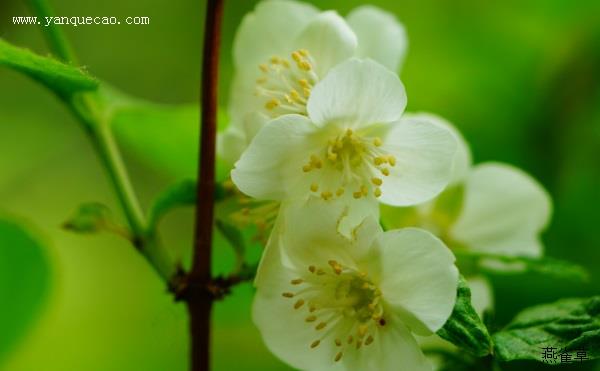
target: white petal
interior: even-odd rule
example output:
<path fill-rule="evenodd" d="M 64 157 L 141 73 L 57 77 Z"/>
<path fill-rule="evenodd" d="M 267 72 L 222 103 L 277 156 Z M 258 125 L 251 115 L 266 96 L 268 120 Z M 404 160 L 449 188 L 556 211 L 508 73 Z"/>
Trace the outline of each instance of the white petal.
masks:
<path fill-rule="evenodd" d="M 416 340 L 407 327 L 397 320 L 391 319 L 389 323 L 384 328 L 380 328 L 375 335 L 373 343 L 357 351 L 353 348 L 345 351 L 342 360 L 346 370 L 389 371 L 403 370 L 418 371 L 431 371 L 432 367 L 430 362 L 426 358 L 422 352 Z"/>
<path fill-rule="evenodd" d="M 258 65 L 264 62 L 273 55 L 287 53 L 293 41 L 305 26 L 318 14 L 318 10 L 311 5 L 305 3 L 292 1 L 271 1 L 259 2 L 254 11 L 244 16 L 236 34 L 233 47 L 233 56 L 236 69 L 240 71 L 252 70 L 258 72 Z"/>
<path fill-rule="evenodd" d="M 282 242 L 286 254 L 293 263 L 305 268 L 311 265 L 326 265 L 329 260 L 336 260 L 345 265 L 355 267 L 359 261 L 369 253 L 372 242 L 382 231 L 377 218 L 371 215 L 368 219 L 357 220 L 348 237 L 338 232 L 339 226 L 347 212 L 347 203 L 337 200 L 325 201 L 319 198 L 312 198 L 305 202 L 285 203 L 282 207 L 281 215 L 285 218 Z"/>
<path fill-rule="evenodd" d="M 510 165 L 497 163 L 487 163 L 475 166 L 469 175 L 465 184 L 465 199 L 462 212 L 451 231 L 452 238 L 462 243 L 475 251 L 513 255 L 539 256 L 542 252 L 542 248 L 539 238 L 539 234 L 548 224 L 551 212 L 551 199 L 541 185 L 526 173 Z"/>
<path fill-rule="evenodd" d="M 398 71 L 399 67 L 403 62 L 408 46 L 408 41 L 404 27 L 396 18 L 393 14 L 384 11 L 376 7 L 369 5 L 364 5 L 353 10 L 347 17 L 348 23 L 358 37 L 358 45 L 357 56 L 370 58 L 380 63 L 392 71 Z"/>
<path fill-rule="evenodd" d="M 356 128 L 378 123 L 387 123 L 399 119 L 406 105 L 406 96 L 404 87 L 397 76 L 378 63 L 368 60 L 351 59 L 331 69 L 325 78 L 315 86 L 309 99 L 307 107 L 309 115 L 314 122 L 319 125 L 335 122 L 346 127 Z"/>
<path fill-rule="evenodd" d="M 285 115 L 268 123 L 256 136 L 235 166 L 231 174 L 233 181 L 241 191 L 255 198 L 278 200 L 284 199 L 288 194 L 288 190 L 292 188 L 303 175 L 302 168 L 302 162 L 306 160 L 306 154 L 310 152 L 310 135 L 317 129 L 306 117 L 298 115 Z"/>
<path fill-rule="evenodd" d="M 333 11 L 328 11 L 320 14 L 311 21 L 303 30 L 294 44 L 299 48 L 308 50 L 315 63 L 315 71 L 319 77 L 323 77 L 331 67 L 351 57 L 355 54 L 357 44 L 356 36 L 343 18 Z"/>
<path fill-rule="evenodd" d="M 229 164 L 235 163 L 246 147 L 246 139 L 244 133 L 236 128 L 230 126 L 221 133 L 218 134 L 217 143 L 217 152 L 220 158 Z"/>
<path fill-rule="evenodd" d="M 431 199 L 440 193 L 447 185 L 451 176 L 453 159 L 457 148 L 456 140 L 450 131 L 426 120 L 412 118 L 395 123 L 384 141 L 383 150 L 387 151 L 396 157 L 396 165 L 390 169 L 390 175 L 385 177 L 381 188 L 382 192 L 381 202 L 395 206 L 409 206 L 421 203 Z"/>
<path fill-rule="evenodd" d="M 319 338 L 320 334 L 315 331 L 314 327 L 306 322 L 307 310 L 294 310 L 294 299 L 287 299 L 281 296 L 283 292 L 289 291 L 289 281 L 297 277 L 281 265 L 270 267 L 268 276 L 264 275 L 264 282 L 270 282 L 270 286 L 263 286 L 258 288 L 253 305 L 253 320 L 260 331 L 269 350 L 285 362 L 297 369 L 315 369 L 326 366 L 333 366 L 336 350 L 333 341 L 323 341 L 318 347 L 311 349 L 310 344 Z"/>
<path fill-rule="evenodd" d="M 471 302 L 474 308 L 481 318 L 486 310 L 492 309 L 494 305 L 494 301 L 493 292 L 491 285 L 487 278 L 483 276 L 468 276 L 467 281 L 468 285 L 471 291 Z"/>
<path fill-rule="evenodd" d="M 437 115 L 431 113 L 421 112 L 408 114 L 403 115 L 402 120 L 409 119 L 418 119 L 428 121 L 434 124 L 447 129 L 452 133 L 457 141 L 457 150 L 454 158 L 452 174 L 450 184 L 455 184 L 465 180 L 469 172 L 472 165 L 472 155 L 468 144 L 458 129 L 448 121 Z"/>
<path fill-rule="evenodd" d="M 449 317 L 455 304 L 458 281 L 458 270 L 454 264 L 455 258 L 448 248 L 438 238 L 423 230 L 412 228 L 385 232 L 377 241 L 382 250 L 381 256 L 382 272 L 380 287 L 383 293 L 384 300 L 392 307 L 411 330 L 420 335 L 428 335 L 440 329 Z"/>

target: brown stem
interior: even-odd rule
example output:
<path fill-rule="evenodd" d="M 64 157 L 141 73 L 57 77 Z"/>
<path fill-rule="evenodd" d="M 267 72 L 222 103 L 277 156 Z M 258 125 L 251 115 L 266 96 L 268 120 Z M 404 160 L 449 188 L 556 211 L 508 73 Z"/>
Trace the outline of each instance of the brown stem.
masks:
<path fill-rule="evenodd" d="M 201 101 L 201 129 L 197 197 L 193 264 L 188 277 L 188 291 L 185 299 L 187 304 L 190 319 L 191 351 L 191 371 L 208 371 L 210 367 L 210 322 L 213 296 L 209 289 L 212 275 L 211 268 L 212 232 L 213 222 L 215 166 L 215 154 L 217 121 L 217 96 L 220 34 L 223 0 L 207 0 L 207 7 L 205 19 L 205 26 L 202 74 Z"/>

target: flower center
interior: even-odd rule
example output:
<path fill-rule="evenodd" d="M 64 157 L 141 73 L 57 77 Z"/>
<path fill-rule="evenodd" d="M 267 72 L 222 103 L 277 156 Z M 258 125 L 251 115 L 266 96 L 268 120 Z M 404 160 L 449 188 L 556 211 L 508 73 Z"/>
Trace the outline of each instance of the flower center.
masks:
<path fill-rule="evenodd" d="M 334 260 L 329 260 L 328 266 L 322 267 L 310 265 L 306 272 L 301 272 L 301 277 L 291 280 L 291 284 L 296 291 L 284 292 L 282 296 L 289 299 L 295 298 L 293 306 L 294 310 L 306 310 L 307 314 L 304 320 L 308 326 L 314 326 L 315 335 L 316 339 L 310 344 L 310 348 L 316 348 L 324 341 L 332 341 L 338 349 L 334 359 L 337 363 L 345 353 L 352 349 L 360 350 L 363 345 L 368 346 L 375 340 L 374 335 L 378 328 L 386 325 L 381 299 L 382 293 L 372 282 L 366 273 L 344 266 Z"/>
<path fill-rule="evenodd" d="M 262 73 L 256 82 L 256 94 L 261 97 L 265 98 L 264 108 L 269 116 L 273 118 L 285 114 L 293 113 L 307 115 L 306 106 L 312 87 L 320 80 L 314 71 L 315 61 L 306 49 L 301 49 L 290 53 L 291 60 L 277 56 L 271 57 L 268 63 L 261 64 L 259 67 Z"/>
<path fill-rule="evenodd" d="M 320 153 L 311 155 L 309 160 L 302 168 L 303 172 L 308 173 L 313 171 L 336 172 L 333 176 L 326 176 L 324 172 L 318 177 L 318 181 L 310 184 L 310 192 L 319 193 L 322 199 L 327 200 L 344 195 L 346 187 L 353 187 L 353 197 L 357 199 L 368 196 L 371 192 L 376 197 L 380 197 L 382 193 L 380 186 L 384 183 L 380 176 L 389 176 L 391 167 L 396 166 L 396 158 L 388 153 L 381 149 L 382 141 L 379 137 L 358 134 L 351 129 L 346 129 L 345 131 L 329 140 L 325 149 Z"/>

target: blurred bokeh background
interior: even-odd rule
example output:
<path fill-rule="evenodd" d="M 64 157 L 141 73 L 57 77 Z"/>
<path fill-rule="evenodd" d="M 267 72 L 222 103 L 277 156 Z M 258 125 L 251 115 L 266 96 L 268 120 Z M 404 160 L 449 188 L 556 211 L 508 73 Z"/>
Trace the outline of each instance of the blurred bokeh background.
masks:
<path fill-rule="evenodd" d="M 568 283 L 537 276 L 491 277 L 496 289 L 497 312 L 495 322 L 500 327 L 524 307 L 565 297 L 600 294 L 600 235 L 600 1 L 510 0 L 501 2 L 424 0 L 376 0 L 369 2 L 395 13 L 407 28 L 411 46 L 401 76 L 407 88 L 410 111 L 434 111 L 457 125 L 470 143 L 477 163 L 492 160 L 508 162 L 524 169 L 541 181 L 554 198 L 554 216 L 544 237 L 547 255 L 580 263 L 592 272 L 592 281 L 586 284 Z M 112 235 L 83 236 L 66 233 L 59 226 L 81 202 L 102 201 L 119 213 L 115 200 L 101 167 L 83 131 L 56 98 L 27 78 L 0 68 L 0 214 L 14 217 L 32 228 L 39 239 L 47 243 L 45 254 L 51 265 L 41 289 L 44 303 L 18 331 L 0 369 L 10 371 L 186 370 L 188 345 L 185 311 L 181 305 L 173 303 L 156 275 L 127 243 Z M 165 104 L 193 104 L 198 100 L 204 1 L 118 0 L 91 1 L 53 0 L 56 14 L 67 16 L 150 16 L 150 26 L 85 26 L 65 28 L 83 64 L 91 73 L 134 96 Z M 166 153 L 156 126 L 170 127 L 168 120 L 124 131 L 121 139 L 130 169 L 145 206 L 163 187 L 195 172 L 195 109 L 189 107 L 183 114 L 190 123 L 169 134 L 180 139 L 179 151 Z M 216 305 L 214 317 L 214 370 L 284 370 L 289 369 L 268 353 L 250 319 L 251 287 L 243 284 L 227 300 Z M 0 37 L 44 54 L 48 53 L 38 27 L 11 25 L 12 16 L 28 15 L 20 0 L 1 0 L 0 5 Z M 232 69 L 230 52 L 235 30 L 243 15 L 253 7 L 256 1 L 226 1 L 222 52 L 221 97 L 225 106 Z M 184 254 L 191 242 L 191 211 L 180 211 L 169 217 L 163 228 L 166 240 L 176 254 Z M 365 2 L 353 0 L 318 0 L 321 9 L 336 9 L 343 15 Z M 217 271 L 225 271 L 232 265 L 232 252 L 218 239 L 215 256 Z M 550 366 L 532 363 L 507 364 L 506 370 L 545 369 Z M 0 302 L 0 323 L 11 323 L 11 303 Z M 591 363 L 564 369 L 600 370 L 598 366 Z M 25 279 L 21 275 L 7 277 L 0 275 L 8 283 Z M 140 151 L 140 143 L 157 149 Z"/>

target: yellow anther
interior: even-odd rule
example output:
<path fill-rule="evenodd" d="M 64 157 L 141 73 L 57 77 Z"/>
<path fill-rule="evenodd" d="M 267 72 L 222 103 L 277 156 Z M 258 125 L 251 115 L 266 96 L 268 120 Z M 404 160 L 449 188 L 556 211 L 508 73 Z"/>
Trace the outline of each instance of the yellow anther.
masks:
<path fill-rule="evenodd" d="M 325 271 L 323 269 L 319 268 L 318 270 L 317 268 L 316 274 L 319 275 L 324 275 L 325 273 Z"/>
<path fill-rule="evenodd" d="M 280 101 L 278 99 L 274 98 L 270 100 L 265 104 L 265 108 L 269 110 L 272 110 L 280 105 Z"/>
<path fill-rule="evenodd" d="M 340 339 L 336 338 L 335 341 L 336 346 L 340 346 L 342 345 L 342 341 Z"/>
<path fill-rule="evenodd" d="M 368 328 L 366 325 L 360 325 L 358 328 L 358 336 L 362 338 L 363 337 L 366 335 Z"/>
<path fill-rule="evenodd" d="M 366 347 L 367 346 L 370 345 L 374 340 L 374 339 L 370 334 L 365 341 L 364 343 Z"/>
<path fill-rule="evenodd" d="M 306 57 L 308 57 L 309 53 L 308 50 L 304 49 L 301 49 L 297 51 L 303 56 Z"/>
<path fill-rule="evenodd" d="M 378 147 L 382 145 L 382 141 L 379 137 L 376 137 L 375 139 L 374 137 L 373 144 Z"/>
<path fill-rule="evenodd" d="M 315 348 L 316 347 L 320 344 L 320 340 L 315 340 L 310 346 L 311 348 Z"/>
<path fill-rule="evenodd" d="M 294 308 L 297 309 L 298 309 L 304 305 L 305 301 L 303 299 L 299 299 L 294 305 Z"/>
<path fill-rule="evenodd" d="M 326 199 L 326 201 L 330 199 L 333 195 L 331 192 L 327 191 L 323 191 L 321 194 L 321 196 L 325 201 Z"/>
<path fill-rule="evenodd" d="M 316 162 L 315 160 L 314 166 L 315 168 L 320 169 L 322 168 L 322 162 L 319 158 Z"/>
<path fill-rule="evenodd" d="M 358 191 L 359 192 L 355 192 L 354 191 L 353 196 L 355 199 L 360 199 L 362 196 L 362 192 Z"/>
<path fill-rule="evenodd" d="M 338 197 L 344 194 L 345 191 L 344 188 L 339 188 L 336 192 L 336 194 Z"/>
<path fill-rule="evenodd" d="M 309 71 L 312 69 L 312 65 L 307 61 L 303 60 L 299 62 L 298 63 L 298 67 L 303 70 L 305 71 Z"/>
<path fill-rule="evenodd" d="M 315 315 L 311 315 L 307 317 L 306 317 L 305 321 L 308 322 L 312 322 L 316 321 L 317 317 Z"/>
<path fill-rule="evenodd" d="M 300 99 L 300 96 L 298 92 L 294 89 L 293 88 L 290 92 L 290 94 L 291 98 L 297 101 Z"/>
<path fill-rule="evenodd" d="M 260 64 L 259 67 L 262 72 L 266 72 L 265 73 L 269 71 L 269 67 L 265 64 Z"/>
<path fill-rule="evenodd" d="M 281 60 L 280 58 L 276 56 L 272 56 L 270 59 L 270 62 L 273 64 L 279 64 Z"/>
<path fill-rule="evenodd" d="M 315 328 L 316 330 L 320 330 L 325 328 L 327 325 L 327 323 L 326 322 L 322 322 L 318 324 Z"/>
<path fill-rule="evenodd" d="M 387 159 L 389 164 L 392 166 L 395 166 L 396 164 L 396 158 L 394 157 L 395 156 L 389 155 Z"/>
<path fill-rule="evenodd" d="M 361 348 L 362 344 L 362 340 L 357 340 L 356 344 L 356 348 L 357 350 Z"/>
<path fill-rule="evenodd" d="M 362 186 L 361 187 L 361 192 L 363 196 L 367 196 L 368 194 L 368 187 L 364 185 Z"/>
<path fill-rule="evenodd" d="M 303 87 L 303 93 L 306 98 L 308 98 L 309 97 L 311 92 L 310 88 L 305 87 L 304 89 Z"/>
<path fill-rule="evenodd" d="M 308 268 L 308 269 L 311 273 L 315 273 L 316 269 L 316 267 L 312 265 L 311 264 Z"/>
<path fill-rule="evenodd" d="M 294 294 L 290 292 L 286 292 L 282 293 L 282 296 L 286 298 L 293 298 L 294 296 Z"/>
<path fill-rule="evenodd" d="M 306 165 L 304 165 L 302 169 L 303 169 L 304 172 L 309 172 L 313 169 L 312 165 L 308 164 Z"/>
<path fill-rule="evenodd" d="M 309 312 L 311 312 L 311 313 L 317 310 L 316 306 L 313 304 L 312 303 L 309 307 Z"/>
<path fill-rule="evenodd" d="M 342 352 L 338 352 L 335 357 L 334 360 L 336 362 L 340 361 L 343 355 L 343 353 Z"/>
<path fill-rule="evenodd" d="M 382 185 L 382 181 L 383 182 L 381 178 L 375 178 L 377 177 L 373 178 L 372 179 L 372 183 L 378 186 Z"/>
<path fill-rule="evenodd" d="M 374 160 L 373 159 L 375 165 L 378 166 L 382 164 L 383 162 L 384 164 L 384 159 L 381 157 L 375 157 Z"/>
<path fill-rule="evenodd" d="M 291 53 L 291 56 L 293 60 L 299 63 L 302 59 L 301 54 L 297 51 L 295 51 Z"/>
<path fill-rule="evenodd" d="M 350 344 L 352 343 L 354 339 L 352 335 L 349 335 L 347 339 L 347 343 Z"/>
<path fill-rule="evenodd" d="M 285 68 L 289 68 L 290 66 L 289 62 L 287 60 L 283 59 L 281 59 L 281 61 L 280 61 L 282 66 Z"/>
<path fill-rule="evenodd" d="M 335 153 L 329 153 L 328 155 L 328 159 L 333 162 L 335 162 L 337 159 L 337 154 Z"/>
<path fill-rule="evenodd" d="M 292 104 L 293 102 L 293 101 L 290 96 L 286 94 L 285 96 L 284 94 L 284 97 L 287 103 Z"/>
<path fill-rule="evenodd" d="M 316 183 L 312 183 L 310 186 L 310 190 L 313 192 L 317 192 L 319 187 L 318 186 Z"/>
<path fill-rule="evenodd" d="M 299 79 L 298 81 L 301 86 L 301 87 L 305 88 L 309 88 L 310 86 L 309 82 L 305 79 Z"/>
<path fill-rule="evenodd" d="M 256 81 L 257 84 L 263 84 L 267 82 L 267 78 L 263 77 L 259 78 Z"/>
<path fill-rule="evenodd" d="M 303 279 L 299 278 L 297 279 L 295 279 L 291 280 L 291 284 L 294 285 L 298 285 L 303 283 L 304 281 Z"/>
<path fill-rule="evenodd" d="M 376 197 L 380 197 L 382 194 L 382 192 L 380 188 L 378 187 L 374 189 L 374 196 Z"/>
<path fill-rule="evenodd" d="M 389 176 L 390 172 L 388 168 L 383 168 L 382 170 L 381 168 L 381 173 L 385 176 Z"/>
<path fill-rule="evenodd" d="M 369 289 L 370 287 L 369 283 L 365 282 L 364 282 L 362 286 L 363 289 Z"/>

